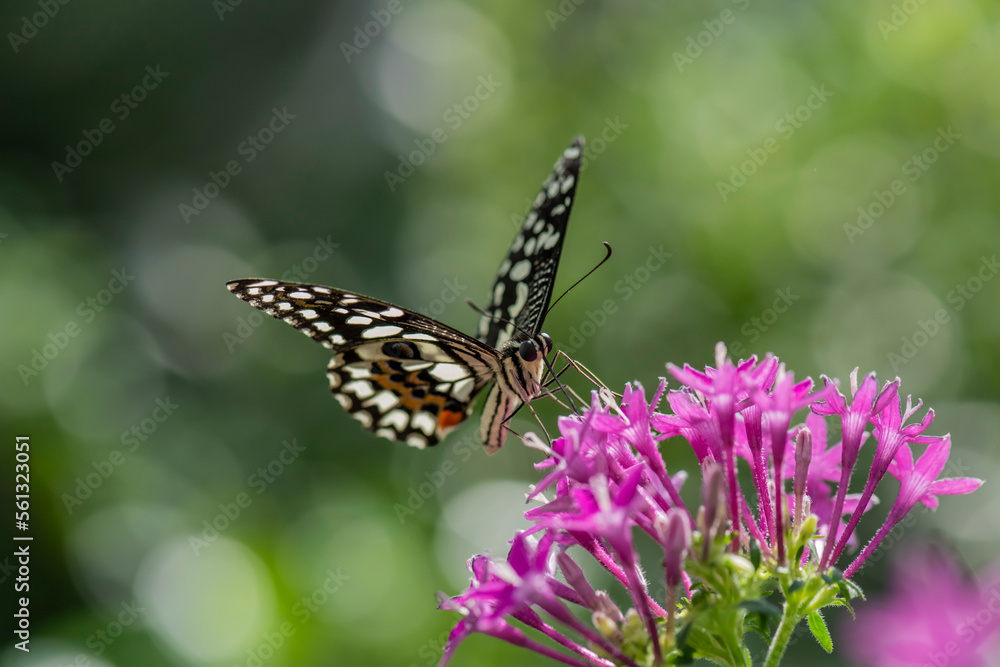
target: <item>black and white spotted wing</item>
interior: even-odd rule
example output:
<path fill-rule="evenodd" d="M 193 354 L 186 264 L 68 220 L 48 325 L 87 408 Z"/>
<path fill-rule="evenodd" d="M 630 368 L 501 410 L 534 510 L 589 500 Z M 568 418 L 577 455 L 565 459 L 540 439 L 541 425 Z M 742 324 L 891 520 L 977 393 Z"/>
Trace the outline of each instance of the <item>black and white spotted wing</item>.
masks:
<path fill-rule="evenodd" d="M 419 447 L 434 445 L 453 427 L 466 418 L 473 397 L 500 371 L 501 362 L 497 351 L 464 334 L 424 316 L 384 302 L 329 287 L 251 278 L 228 282 L 229 291 L 255 307 L 291 325 L 335 352 L 326 370 L 334 396 L 349 413 L 378 435 Z"/>
<path fill-rule="evenodd" d="M 521 340 L 527 334 L 532 337 L 540 333 L 543 318 L 552 294 L 559 259 L 570 213 L 574 200 L 582 160 L 583 138 L 577 137 L 556 163 L 552 172 L 543 184 L 521 228 L 499 268 L 490 295 L 490 301 L 480 322 L 477 337 L 488 345 L 498 348 L 509 339 Z"/>
<path fill-rule="evenodd" d="M 497 276 L 490 305 L 477 340 L 432 319 L 388 303 L 331 287 L 254 278 L 231 281 L 227 289 L 253 306 L 289 324 L 335 352 L 326 371 L 335 398 L 355 418 L 378 435 L 421 448 L 434 445 L 467 416 L 477 394 L 491 382 L 495 382 L 485 401 L 480 429 L 484 448 L 493 454 L 506 440 L 506 422 L 519 406 L 539 395 L 543 360 L 552 348 L 551 339 L 539 329 L 550 298 L 559 256 L 580 167 L 582 139 L 578 137 L 564 153 L 543 187 Z M 523 332 L 494 318 L 512 319 Z"/>

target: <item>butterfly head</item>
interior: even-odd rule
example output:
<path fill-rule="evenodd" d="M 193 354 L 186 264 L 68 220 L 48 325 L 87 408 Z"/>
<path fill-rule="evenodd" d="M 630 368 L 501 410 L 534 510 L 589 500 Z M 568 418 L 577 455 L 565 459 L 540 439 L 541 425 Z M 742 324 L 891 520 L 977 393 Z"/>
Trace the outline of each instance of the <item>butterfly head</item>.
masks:
<path fill-rule="evenodd" d="M 544 369 L 544 358 L 553 350 L 553 343 L 548 334 L 542 333 L 531 337 L 509 340 L 502 345 L 499 351 L 503 366 L 513 384 L 519 386 L 523 394 L 523 398 L 529 399 L 538 393 L 538 382 Z"/>
<path fill-rule="evenodd" d="M 517 354 L 523 362 L 531 364 L 539 360 L 539 356 L 544 357 L 552 350 L 552 341 L 548 334 L 543 333 L 533 338 L 521 341 L 517 348 Z"/>

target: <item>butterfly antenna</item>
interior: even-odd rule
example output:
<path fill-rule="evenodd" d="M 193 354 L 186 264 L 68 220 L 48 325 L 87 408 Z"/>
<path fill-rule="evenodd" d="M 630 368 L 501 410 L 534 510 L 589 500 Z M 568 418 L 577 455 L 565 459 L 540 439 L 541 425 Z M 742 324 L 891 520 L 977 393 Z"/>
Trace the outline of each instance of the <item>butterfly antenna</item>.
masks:
<path fill-rule="evenodd" d="M 581 278 L 563 292 L 548 308 L 545 313 L 546 316 L 563 297 L 564 297 L 574 288 L 598 269 L 611 257 L 612 249 L 608 242 L 602 242 L 606 249 L 606 254 L 604 258 Z"/>

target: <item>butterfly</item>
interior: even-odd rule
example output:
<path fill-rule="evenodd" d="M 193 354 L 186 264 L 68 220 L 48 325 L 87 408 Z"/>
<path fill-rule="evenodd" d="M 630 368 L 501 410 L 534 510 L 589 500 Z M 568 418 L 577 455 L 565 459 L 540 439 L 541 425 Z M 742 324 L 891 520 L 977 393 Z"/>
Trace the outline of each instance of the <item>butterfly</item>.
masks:
<path fill-rule="evenodd" d="M 334 287 L 252 278 L 227 282 L 228 289 L 242 300 L 303 332 L 335 353 L 326 368 L 333 396 L 347 412 L 376 435 L 422 448 L 436 444 L 469 415 L 475 397 L 490 384 L 479 427 L 483 445 L 489 454 L 498 451 L 507 437 L 506 423 L 518 407 L 540 395 L 544 359 L 553 348 L 552 339 L 540 330 L 552 293 L 560 255 L 582 163 L 583 138 L 577 136 L 561 156 L 544 183 L 499 268 L 475 339 L 435 320 L 386 302 Z"/>

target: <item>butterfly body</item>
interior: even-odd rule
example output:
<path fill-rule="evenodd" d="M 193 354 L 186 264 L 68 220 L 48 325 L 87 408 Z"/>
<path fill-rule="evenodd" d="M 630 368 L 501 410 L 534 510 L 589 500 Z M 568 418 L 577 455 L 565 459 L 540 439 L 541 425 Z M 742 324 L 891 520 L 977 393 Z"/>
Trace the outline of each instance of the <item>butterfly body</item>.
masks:
<path fill-rule="evenodd" d="M 540 330 L 549 299 L 580 166 L 582 140 L 578 139 L 567 149 L 544 185 L 498 272 L 476 339 L 437 321 L 392 304 L 333 287 L 253 278 L 230 281 L 227 286 L 237 297 L 296 328 L 334 352 L 326 370 L 333 395 L 348 413 L 377 435 L 422 448 L 436 444 L 468 416 L 474 398 L 493 381 L 484 406 L 480 429 L 484 447 L 491 454 L 500 448 L 506 436 L 506 422 L 519 406 L 539 395 L 545 357 L 552 349 L 552 340 Z"/>

